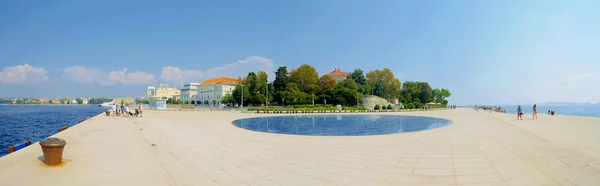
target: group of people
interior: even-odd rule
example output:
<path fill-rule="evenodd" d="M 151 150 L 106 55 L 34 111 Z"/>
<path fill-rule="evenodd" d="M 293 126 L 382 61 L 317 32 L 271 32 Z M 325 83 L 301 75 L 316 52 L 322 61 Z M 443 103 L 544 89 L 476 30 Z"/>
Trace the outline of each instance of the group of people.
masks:
<path fill-rule="evenodd" d="M 517 112 L 517 120 L 523 120 L 522 116 L 524 115 L 523 110 L 520 105 L 518 105 Z M 533 120 L 534 119 L 538 119 L 537 112 L 537 106 L 535 103 L 532 109 Z"/>
<path fill-rule="evenodd" d="M 501 113 L 506 113 L 506 109 L 503 108 L 498 106 L 479 106 L 475 105 L 475 110 L 477 110 L 477 112 L 480 108 L 481 109 L 485 111 L 489 111 L 491 113 L 493 111 Z"/>
<path fill-rule="evenodd" d="M 491 106 L 481 106 L 475 105 L 475 110 L 479 111 L 479 109 L 481 109 L 485 111 L 489 111 L 490 113 L 493 111 L 502 113 L 506 113 L 506 109 L 501 107 Z M 521 105 L 518 105 L 517 112 L 517 120 L 523 120 L 523 115 L 524 113 L 522 107 L 521 109 Z M 532 109 L 532 113 L 533 119 L 538 119 L 537 110 L 537 104 L 534 104 Z M 548 115 L 554 115 L 554 111 L 548 110 Z"/>
<path fill-rule="evenodd" d="M 116 104 L 112 105 L 112 115 L 113 117 L 118 116 L 127 117 L 129 116 L 142 117 L 143 109 L 143 105 L 140 103 L 138 107 L 139 108 L 136 108 L 134 112 L 130 112 L 132 111 L 128 108 L 130 107 L 123 104 L 119 105 Z"/>

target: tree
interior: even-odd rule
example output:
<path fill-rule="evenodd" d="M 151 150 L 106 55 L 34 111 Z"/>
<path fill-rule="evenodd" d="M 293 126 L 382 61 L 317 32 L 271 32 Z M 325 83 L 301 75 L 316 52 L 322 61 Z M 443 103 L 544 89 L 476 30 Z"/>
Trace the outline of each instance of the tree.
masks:
<path fill-rule="evenodd" d="M 432 90 L 431 86 L 426 82 L 420 82 L 421 84 L 420 89 L 421 87 L 421 93 L 419 97 L 423 104 L 424 103 L 428 103 L 433 101 L 433 97 Z"/>
<path fill-rule="evenodd" d="M 350 78 L 354 80 L 358 85 L 364 86 L 366 83 L 366 79 L 363 71 L 359 68 L 357 68 L 350 74 Z"/>
<path fill-rule="evenodd" d="M 441 96 L 441 92 L 439 88 L 436 88 L 432 90 L 433 101 L 436 103 L 438 103 L 442 101 Z"/>
<path fill-rule="evenodd" d="M 214 100 L 213 98 L 212 103 L 214 105 L 216 105 L 217 104 L 217 100 Z"/>
<path fill-rule="evenodd" d="M 267 90 L 266 89 L 268 86 L 268 77 L 266 73 L 262 71 L 259 71 L 257 76 L 256 89 L 259 93 L 264 95 Z"/>
<path fill-rule="evenodd" d="M 50 104 L 54 104 L 53 103 L 52 99 L 49 99 L 48 103 Z"/>
<path fill-rule="evenodd" d="M 83 102 L 81 98 L 77 98 L 75 99 L 77 103 L 78 104 L 82 104 L 82 102 Z"/>
<path fill-rule="evenodd" d="M 190 103 L 190 104 L 194 104 L 195 106 L 196 103 L 193 99 Z"/>
<path fill-rule="evenodd" d="M 357 90 L 358 92 L 359 88 L 359 85 L 352 79 L 346 79 L 340 83 L 340 87 L 341 86 L 354 90 Z"/>
<path fill-rule="evenodd" d="M 364 72 L 359 68 L 357 68 L 350 74 L 350 78 L 354 80 L 358 85 L 359 89 L 358 88 L 359 92 L 364 92 L 366 88 L 366 81 L 367 81 L 365 77 Z"/>
<path fill-rule="evenodd" d="M 314 67 L 311 66 L 307 64 L 304 64 L 290 72 L 290 81 L 296 83 L 300 91 L 312 94 L 318 92 L 319 87 L 318 85 L 318 81 L 319 77 L 317 72 Z"/>
<path fill-rule="evenodd" d="M 232 95 L 232 94 L 229 93 L 225 95 L 221 101 L 223 103 L 229 103 L 233 104 L 237 103 L 237 102 Z"/>
<path fill-rule="evenodd" d="M 421 97 L 421 95 L 422 87 L 421 89 L 422 84 L 421 82 L 411 81 L 406 81 L 402 86 L 402 92 L 401 92 L 406 102 L 402 102 L 405 103 L 409 103 L 414 102 L 414 99 L 417 98 L 417 99 Z"/>
<path fill-rule="evenodd" d="M 277 71 L 275 73 L 276 76 L 274 81 L 273 83 L 275 90 L 279 91 L 280 90 L 285 90 L 287 84 L 290 80 L 289 81 L 289 76 L 286 65 L 281 67 L 279 67 Z"/>
<path fill-rule="evenodd" d="M 204 102 L 205 105 L 208 105 L 209 103 L 208 99 L 207 101 L 206 99 Z"/>
<path fill-rule="evenodd" d="M 367 78 L 367 84 L 371 84 L 372 88 L 377 92 L 373 93 L 380 97 L 389 98 L 396 98 L 400 90 L 401 84 L 400 80 L 397 79 L 389 68 L 385 68 L 382 70 L 376 70 L 368 72 L 366 76 Z"/>
<path fill-rule="evenodd" d="M 249 72 L 249 73 L 245 79 L 244 82 L 245 85 L 248 86 L 249 91 L 251 92 L 255 92 L 257 91 L 256 89 L 257 75 L 253 72 Z"/>
<path fill-rule="evenodd" d="M 241 102 L 242 96 L 242 91 L 243 93 L 243 104 L 246 105 L 250 104 L 250 100 L 249 97 L 251 97 L 248 86 L 243 86 L 243 89 L 242 86 L 239 84 L 238 83 L 232 93 L 232 95 L 233 97 L 236 102 L 236 103 Z"/>
<path fill-rule="evenodd" d="M 432 93 L 434 98 L 435 98 L 436 103 L 442 103 L 442 105 L 447 105 L 448 100 L 447 102 L 446 98 L 451 96 L 451 94 L 449 90 L 444 88 L 440 89 L 436 88 L 437 89 L 433 89 Z"/>
<path fill-rule="evenodd" d="M 336 80 L 327 75 L 324 75 L 319 78 L 319 85 L 321 88 L 321 90 L 322 92 L 333 89 L 335 88 L 337 83 Z"/>

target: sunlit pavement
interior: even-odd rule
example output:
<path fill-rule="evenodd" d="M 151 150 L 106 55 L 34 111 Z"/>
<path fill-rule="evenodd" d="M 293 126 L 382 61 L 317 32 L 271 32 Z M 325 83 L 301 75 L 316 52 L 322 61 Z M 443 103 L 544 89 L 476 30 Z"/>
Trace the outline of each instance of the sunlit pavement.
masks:
<path fill-rule="evenodd" d="M 600 185 L 600 118 L 594 118 L 540 115 L 539 120 L 531 120 L 531 116 L 526 114 L 524 121 L 516 121 L 514 115 L 476 111 L 469 109 L 459 109 L 444 111 L 389 113 L 379 114 L 401 114 L 439 117 L 454 120 L 453 124 L 442 128 L 410 133 L 368 136 L 307 136 L 264 133 L 238 128 L 230 123 L 234 120 L 246 117 L 257 117 L 266 115 L 231 112 L 147 112 L 143 118 L 119 118 L 98 116 L 54 136 L 67 140 L 63 165 L 59 167 L 47 167 L 39 160 L 42 153 L 40 146 L 36 143 L 27 148 L 0 158 L 0 185 L 262 185 L 445 185 Z"/>

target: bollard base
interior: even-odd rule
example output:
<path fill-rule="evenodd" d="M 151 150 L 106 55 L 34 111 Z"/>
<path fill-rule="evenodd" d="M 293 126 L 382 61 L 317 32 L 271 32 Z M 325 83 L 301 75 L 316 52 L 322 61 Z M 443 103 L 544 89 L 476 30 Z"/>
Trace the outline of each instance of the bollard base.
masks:
<path fill-rule="evenodd" d="M 44 163 L 47 165 L 52 166 L 60 165 L 62 163 L 62 159 L 63 149 L 65 148 L 54 148 L 51 147 L 47 148 L 43 148 L 44 159 Z"/>

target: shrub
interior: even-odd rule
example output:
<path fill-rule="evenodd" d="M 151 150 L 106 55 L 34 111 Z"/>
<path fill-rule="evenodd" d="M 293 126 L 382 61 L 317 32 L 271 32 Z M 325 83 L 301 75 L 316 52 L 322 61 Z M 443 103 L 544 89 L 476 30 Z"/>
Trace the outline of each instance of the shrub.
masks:
<path fill-rule="evenodd" d="M 391 104 L 388 104 L 387 108 L 388 110 L 392 110 L 393 108 Z"/>
<path fill-rule="evenodd" d="M 374 110 L 379 110 L 380 109 L 380 105 L 376 104 L 374 107 Z"/>

